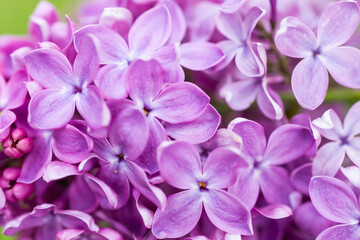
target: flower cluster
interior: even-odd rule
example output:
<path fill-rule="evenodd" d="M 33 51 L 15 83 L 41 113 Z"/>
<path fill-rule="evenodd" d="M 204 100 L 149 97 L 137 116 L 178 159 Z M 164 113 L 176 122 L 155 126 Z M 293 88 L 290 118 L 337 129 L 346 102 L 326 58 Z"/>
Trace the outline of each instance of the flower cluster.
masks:
<path fill-rule="evenodd" d="M 360 54 L 357 30 L 360 22 L 360 8 L 354 0 L 331 1 L 263 0 L 93 0 L 84 2 L 75 21 L 66 16 L 63 22 L 53 4 L 42 0 L 30 17 L 27 36 L 0 35 L 0 224 L 3 234 L 21 239 L 56 240 L 97 239 L 101 240 L 146 239 L 271 239 L 324 240 L 333 239 L 356 240 L 360 238 L 360 210 L 357 196 L 360 191 L 360 102 L 356 102 L 360 85 Z M 351 104 L 342 124 L 341 117 Z"/>

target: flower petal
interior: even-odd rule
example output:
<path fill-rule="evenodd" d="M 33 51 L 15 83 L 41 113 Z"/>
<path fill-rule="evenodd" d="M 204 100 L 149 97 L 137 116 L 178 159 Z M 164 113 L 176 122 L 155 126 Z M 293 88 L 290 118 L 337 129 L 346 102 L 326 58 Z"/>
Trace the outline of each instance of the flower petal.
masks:
<path fill-rule="evenodd" d="M 81 175 L 81 173 L 76 166 L 65 162 L 56 161 L 52 161 L 48 164 L 47 164 L 45 172 L 43 176 L 43 179 L 47 182 L 58 180 L 69 176 Z"/>
<path fill-rule="evenodd" d="M 355 187 L 360 188 L 360 168 L 356 166 L 351 166 L 347 167 L 341 167 L 341 171 L 344 175 Z"/>
<path fill-rule="evenodd" d="M 58 129 L 53 130 L 53 137 L 54 141 L 53 148 L 54 154 L 61 160 L 70 163 L 78 163 L 85 159 L 88 155 L 92 149 L 93 143 L 89 137 L 73 126 L 68 123 L 65 127 Z"/>
<path fill-rule="evenodd" d="M 204 193 L 203 200 L 204 206 L 206 213 L 210 220 L 215 226 L 224 231 L 233 234 L 237 234 L 252 235 L 253 231 L 251 223 L 251 217 L 249 211 L 243 204 L 243 203 L 234 196 L 223 190 L 217 189 L 212 189 Z"/>
<path fill-rule="evenodd" d="M 183 191 L 179 193 L 174 194 L 168 197 L 167 204 L 164 210 L 159 209 L 155 212 L 152 231 L 155 236 L 160 239 L 167 238 L 176 238 L 184 236 L 188 233 L 195 227 L 199 220 L 202 212 L 202 204 L 200 192 L 196 189 L 197 190 L 189 190 Z"/>
<path fill-rule="evenodd" d="M 124 169 L 128 178 L 132 185 L 159 208 L 164 209 L 166 202 L 166 195 L 158 188 L 150 184 L 148 179 L 143 169 L 142 169 L 137 165 L 131 161 L 127 161 L 126 163 L 126 167 Z"/>
<path fill-rule="evenodd" d="M 291 173 L 290 180 L 292 185 L 298 190 L 302 193 L 308 195 L 309 184 L 312 176 L 312 163 L 306 163 L 293 170 Z"/>
<path fill-rule="evenodd" d="M 220 48 L 216 45 L 212 43 L 196 41 L 197 42 L 190 42 L 180 45 L 180 56 L 181 54 L 180 63 L 182 66 L 191 70 L 199 71 L 207 69 L 214 66 L 218 63 L 224 58 L 224 54 Z"/>
<path fill-rule="evenodd" d="M 242 152 L 255 158 L 262 157 L 265 151 L 266 147 L 266 140 L 264 132 L 264 128 L 259 124 L 257 122 L 253 121 L 243 118 L 236 118 L 229 123 L 228 129 L 232 131 L 238 135 L 242 138 L 243 142 Z"/>
<path fill-rule="evenodd" d="M 221 12 L 216 20 L 216 26 L 219 32 L 224 35 L 228 39 L 238 43 L 243 41 L 247 39 L 247 36 L 246 36 L 244 23 L 242 15 L 240 11 L 236 11 L 236 12 L 230 14 Z"/>
<path fill-rule="evenodd" d="M 164 75 L 163 71 L 159 62 L 155 60 L 145 61 L 141 60 L 137 60 L 131 64 L 126 76 L 126 82 L 128 89 L 129 94 L 131 99 L 141 107 L 149 107 L 152 101 L 159 93 L 161 89 L 163 82 Z"/>
<path fill-rule="evenodd" d="M 97 77 L 95 80 L 95 84 L 104 95 L 107 99 L 122 99 L 127 97 L 128 93 L 126 88 L 125 79 L 125 73 L 127 65 L 125 65 L 125 70 L 124 67 L 116 64 L 109 64 L 99 69 Z"/>
<path fill-rule="evenodd" d="M 307 57 L 300 61 L 295 68 L 292 74 L 291 80 L 293 92 L 298 102 L 302 107 L 312 110 L 316 108 L 324 101 L 328 86 L 328 74 L 325 67 L 319 59 L 311 57 Z"/>
<path fill-rule="evenodd" d="M 84 229 L 97 232 L 99 231 L 99 228 L 95 223 L 94 219 L 89 215 L 80 211 L 72 210 L 59 210 L 57 213 L 57 217 L 59 222 L 66 228 L 73 228 Z"/>
<path fill-rule="evenodd" d="M 268 145 L 264 157 L 264 162 L 267 161 L 271 162 L 271 164 L 279 165 L 287 163 L 296 159 L 300 157 L 306 153 L 313 144 L 315 140 L 312 134 L 309 129 L 299 125 L 291 124 L 287 124 L 278 128 L 273 132 L 269 138 Z"/>
<path fill-rule="evenodd" d="M 165 6 L 161 6 L 150 9 L 138 17 L 132 26 L 129 33 L 129 46 L 133 56 L 135 57 L 142 56 L 148 54 L 161 47 L 169 39 L 171 31 L 171 18 L 169 12 Z"/>
<path fill-rule="evenodd" d="M 236 148 L 226 147 L 221 147 L 223 148 L 218 148 L 212 151 L 209 155 L 205 162 L 203 169 L 203 175 L 207 181 L 206 183 L 208 188 L 226 188 L 234 184 L 236 180 L 240 167 L 247 167 L 248 165 L 245 160 L 243 160 Z"/>
<path fill-rule="evenodd" d="M 313 169 L 312 171 L 314 176 L 319 175 L 335 176 L 339 169 L 344 159 L 345 155 L 345 148 L 341 146 L 342 145 L 338 142 L 329 142 L 322 146 L 318 151 L 316 156 L 313 161 Z"/>
<path fill-rule="evenodd" d="M 99 204 L 99 200 L 95 193 L 92 190 L 88 185 L 83 176 L 78 176 L 80 177 L 75 177 L 68 189 L 68 195 L 71 196 L 68 200 L 70 209 L 79 210 L 77 211 L 87 212 L 89 213 L 97 209 Z"/>
<path fill-rule="evenodd" d="M 345 151 L 347 155 L 354 164 L 355 162 L 355 165 L 360 166 L 360 161 L 358 157 L 360 153 L 360 137 L 353 137 L 348 140 L 349 142 L 349 144 L 345 145 Z"/>
<path fill-rule="evenodd" d="M 256 211 L 267 218 L 274 219 L 281 219 L 286 218 L 292 215 L 292 211 L 291 208 L 285 205 L 277 204 L 271 204 L 273 205 L 268 205 L 264 207 L 259 208 L 255 208 Z"/>
<path fill-rule="evenodd" d="M 322 61 L 335 81 L 344 86 L 351 88 L 360 88 L 360 68 L 360 50 L 356 48 L 344 46 L 345 47 L 338 47 L 329 51 L 324 52 L 319 57 Z"/>
<path fill-rule="evenodd" d="M 28 154 L 22 166 L 22 170 L 20 175 L 17 181 L 25 183 L 31 183 L 37 180 L 42 177 L 45 172 L 45 168 L 47 164 L 51 161 L 52 153 L 50 138 L 44 136 L 40 136 L 34 139 L 34 143 L 32 151 Z"/>
<path fill-rule="evenodd" d="M 0 190 L 0 209 L 3 209 L 6 204 L 6 198 L 2 189 L 1 187 Z"/>
<path fill-rule="evenodd" d="M 280 28 L 276 33 L 275 38 L 275 42 L 276 46 L 282 54 L 290 57 L 297 58 L 303 58 L 312 55 L 313 50 L 315 50 L 316 46 L 316 38 L 314 32 L 308 27 L 298 19 L 294 17 L 285 17 L 281 22 Z"/>
<path fill-rule="evenodd" d="M 180 123 L 176 124 L 166 123 L 166 121 L 163 125 L 168 135 L 173 138 L 180 141 L 185 141 L 194 144 L 198 144 L 206 141 L 210 139 L 215 133 L 221 121 L 221 117 L 214 107 L 209 104 L 205 111 L 196 119 L 190 122 Z"/>
<path fill-rule="evenodd" d="M 102 99 L 100 91 L 94 86 L 90 86 L 83 90 L 81 94 L 76 94 L 76 107 L 81 115 L 92 128 L 96 129 L 107 126 L 110 122 L 111 118 L 110 112 L 104 100 Z"/>
<path fill-rule="evenodd" d="M 199 154 L 192 144 L 185 142 L 165 142 L 158 147 L 158 155 L 157 153 L 158 164 L 162 178 L 168 183 L 176 188 L 185 189 L 193 188 L 198 186 L 196 181 L 196 177 L 201 175 L 201 166 Z"/>
<path fill-rule="evenodd" d="M 82 38 L 78 48 L 78 53 L 74 62 L 74 73 L 78 86 L 82 86 L 85 83 L 89 84 L 93 81 L 97 73 L 99 66 L 99 62 L 98 49 L 100 44 L 94 35 L 87 35 Z"/>
<path fill-rule="evenodd" d="M 16 118 L 16 115 L 11 111 L 6 109 L 2 111 L 0 111 L 0 141 L 1 141 L 5 140 L 8 136 L 10 132 L 10 126 L 15 122 Z"/>
<path fill-rule="evenodd" d="M 309 192 L 311 200 L 314 206 L 321 215 L 330 220 L 336 222 L 341 223 L 358 224 L 359 212 L 358 205 L 356 197 L 352 190 L 345 183 L 340 180 L 331 177 L 323 176 L 318 176 L 312 178 L 310 183 Z"/>
<path fill-rule="evenodd" d="M 71 66 L 67 58 L 60 52 L 56 50 L 50 49 L 39 49 L 31 52 L 27 54 L 24 58 L 27 71 L 34 80 L 42 85 L 43 87 L 51 89 L 61 89 L 66 87 L 74 83 L 74 78 Z"/>
<path fill-rule="evenodd" d="M 322 232 L 317 236 L 316 240 L 335 240 L 340 239 L 353 240 L 357 240 L 359 237 L 360 233 L 360 229 L 357 224 L 345 224 L 343 225 L 339 225 L 333 226 L 328 228 Z"/>
<path fill-rule="evenodd" d="M 31 126 L 41 129 L 46 129 L 59 128 L 64 126 L 70 121 L 74 114 L 75 110 L 75 95 L 69 92 L 65 92 L 54 89 L 46 89 L 36 93 L 30 101 L 29 106 L 29 113 L 28 120 Z"/>
<path fill-rule="evenodd" d="M 344 122 L 344 130 L 347 136 L 351 135 L 349 134 L 356 135 L 359 133 L 360 133 L 360 102 L 357 102 L 350 108 L 345 117 Z"/>
<path fill-rule="evenodd" d="M 106 183 L 92 175 L 87 173 L 85 173 L 85 181 L 86 179 L 88 183 L 91 188 L 97 193 L 101 196 L 101 201 L 106 200 L 109 204 L 111 206 L 114 208 L 118 205 L 118 198 L 116 194 Z"/>
<path fill-rule="evenodd" d="M 24 82 L 27 82 L 28 77 L 26 71 L 21 70 L 17 72 L 11 77 L 6 86 L 6 90 L 4 89 L 5 91 L 0 94 L 2 94 L 1 98 L 7 99 L 6 109 L 12 109 L 16 108 L 24 104 L 26 98 L 27 92 Z"/>
<path fill-rule="evenodd" d="M 264 75 L 265 71 L 264 65 L 263 64 L 250 45 L 247 44 L 240 48 L 239 49 L 235 57 L 235 62 L 238 69 L 241 73 L 249 77 L 255 77 Z"/>
<path fill-rule="evenodd" d="M 239 172 L 238 177 L 234 185 L 230 187 L 229 188 L 229 193 L 233 194 L 236 197 L 243 202 L 243 203 L 248 209 L 252 209 L 254 206 L 258 198 L 259 194 L 260 187 L 258 177 L 257 171 L 252 168 L 247 168 L 249 169 L 244 169 Z"/>
<path fill-rule="evenodd" d="M 169 12 L 171 19 L 172 30 L 169 38 L 167 42 L 172 43 L 181 42 L 185 35 L 187 27 L 186 20 L 183 12 L 179 5 L 174 1 L 164 1 L 163 3 Z"/>
<path fill-rule="evenodd" d="M 282 119 L 284 115 L 284 107 L 281 99 L 277 92 L 275 91 L 267 85 L 266 81 L 263 81 L 259 92 L 257 96 L 257 103 L 259 108 L 263 114 L 267 117 L 271 119 L 278 120 Z"/>
<path fill-rule="evenodd" d="M 317 31 L 318 43 L 319 46 L 330 49 L 343 44 L 349 40 L 358 27 L 360 20 L 360 11 L 358 5 L 355 1 L 341 1 L 331 5 L 325 9 L 320 18 Z"/>
<path fill-rule="evenodd" d="M 121 111 L 114 119 L 109 129 L 109 138 L 110 142 L 116 150 L 114 151 L 120 151 L 119 153 L 124 154 L 124 158 L 128 160 L 134 160 L 139 157 L 144 150 L 146 146 L 148 140 L 149 132 L 149 126 L 146 120 L 144 113 L 137 109 L 138 108 L 130 107 Z"/>
<path fill-rule="evenodd" d="M 151 107 L 152 111 L 149 113 L 169 123 L 179 123 L 186 122 L 194 120 L 200 116 L 205 110 L 209 102 L 209 98 L 200 88 L 193 84 L 186 82 L 181 83 L 175 83 L 169 86 L 162 91 L 156 98 L 153 102 Z"/>

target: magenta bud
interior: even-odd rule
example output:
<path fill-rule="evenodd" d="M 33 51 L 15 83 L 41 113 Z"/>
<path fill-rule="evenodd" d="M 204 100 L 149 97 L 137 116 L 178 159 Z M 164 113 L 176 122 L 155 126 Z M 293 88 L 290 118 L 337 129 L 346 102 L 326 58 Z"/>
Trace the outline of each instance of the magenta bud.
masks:
<path fill-rule="evenodd" d="M 11 147 L 12 143 L 13 145 L 13 140 L 11 136 L 9 135 L 4 141 L 3 139 L 2 146 L 4 148 Z"/>
<path fill-rule="evenodd" d="M 25 130 L 21 128 L 14 128 L 16 129 L 12 130 L 11 135 L 14 142 L 15 140 L 15 142 L 20 139 L 28 137 L 27 136 L 27 134 Z"/>
<path fill-rule="evenodd" d="M 11 187 L 10 182 L 10 181 L 2 177 L 0 179 L 0 187 L 4 189 L 10 188 Z"/>
<path fill-rule="evenodd" d="M 28 137 L 22 139 L 20 139 L 16 146 L 20 151 L 24 153 L 28 153 L 32 150 L 33 146 L 33 139 Z"/>
<path fill-rule="evenodd" d="M 12 193 L 15 198 L 18 199 L 25 199 L 29 197 L 34 191 L 34 187 L 33 184 L 16 183 L 13 187 L 12 189 Z"/>
<path fill-rule="evenodd" d="M 8 189 L 4 191 L 4 195 L 5 195 L 7 201 L 12 202 L 16 202 L 18 201 L 13 194 L 12 189 Z"/>
<path fill-rule="evenodd" d="M 16 167 L 8 167 L 10 168 L 6 168 L 3 172 L 3 178 L 9 181 L 12 181 L 17 180 L 20 175 L 21 169 L 22 168 Z"/>
<path fill-rule="evenodd" d="M 22 157 L 25 154 L 16 148 L 8 147 L 4 149 L 4 154 L 9 157 L 11 158 L 15 158 L 14 159 Z"/>

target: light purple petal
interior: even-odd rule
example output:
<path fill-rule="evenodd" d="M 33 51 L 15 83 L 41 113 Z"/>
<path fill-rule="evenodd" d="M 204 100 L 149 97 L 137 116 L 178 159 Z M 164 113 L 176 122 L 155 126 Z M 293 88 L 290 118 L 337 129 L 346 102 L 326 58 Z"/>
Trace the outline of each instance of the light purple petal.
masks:
<path fill-rule="evenodd" d="M 143 220 L 144 224 L 146 228 L 151 229 L 153 221 L 154 213 L 155 212 L 153 212 L 142 204 L 139 200 L 140 196 L 141 196 L 140 192 L 139 192 L 135 189 L 132 194 L 135 200 L 137 209 L 139 212 Z"/>
<path fill-rule="evenodd" d="M 186 20 L 183 11 L 178 4 L 174 1 L 164 1 L 163 3 L 169 12 L 171 18 L 171 22 L 172 30 L 169 38 L 167 42 L 170 43 L 181 42 L 185 35 L 187 27 Z"/>
<path fill-rule="evenodd" d="M 339 117 L 336 112 L 332 109 L 328 109 L 320 118 L 313 120 L 313 124 L 321 134 L 321 135 L 330 140 L 337 141 L 339 140 L 339 136 L 344 135 L 343 133 L 343 129 L 341 121 Z"/>
<path fill-rule="evenodd" d="M 107 99 L 122 99 L 127 97 L 128 93 L 126 88 L 125 79 L 125 73 L 127 65 L 123 67 L 121 67 L 118 65 L 113 64 L 109 64 L 99 69 L 97 77 L 95 80 L 95 84 L 104 95 Z"/>
<path fill-rule="evenodd" d="M 88 213 L 92 212 L 97 209 L 99 204 L 99 200 L 95 193 L 89 186 L 82 175 L 78 177 L 75 177 L 68 189 L 67 195 L 72 196 L 68 198 L 70 209 L 72 209 L 84 212 L 88 212 Z"/>
<path fill-rule="evenodd" d="M 259 108 L 265 116 L 271 119 L 274 119 L 279 120 L 283 118 L 284 114 L 284 107 L 281 99 L 277 92 L 275 91 L 267 85 L 266 81 L 262 81 L 262 86 L 257 96 L 257 103 Z"/>
<path fill-rule="evenodd" d="M 159 121 L 156 119 L 152 117 L 147 117 L 148 122 L 150 131 L 146 146 L 144 150 L 138 159 L 134 161 L 147 172 L 151 174 L 152 174 L 158 171 L 159 169 L 158 167 L 156 154 L 157 148 L 163 141 L 167 140 L 167 135 L 166 131 Z"/>
<path fill-rule="evenodd" d="M 176 83 L 171 85 L 166 88 L 157 96 L 152 105 L 152 111 L 149 113 L 167 122 L 172 123 L 179 123 L 186 122 L 194 120 L 202 114 L 205 110 L 209 102 L 209 97 L 198 87 L 191 83 L 185 82 L 183 83 Z"/>
<path fill-rule="evenodd" d="M 118 204 L 118 199 L 116 194 L 106 183 L 99 179 L 95 177 L 90 174 L 86 173 L 85 176 L 88 183 L 91 188 L 97 193 L 101 196 L 101 200 L 107 200 L 110 206 L 112 206 L 114 209 Z"/>
<path fill-rule="evenodd" d="M 133 186 L 158 207 L 158 208 L 163 209 L 165 208 L 166 200 L 166 195 L 158 188 L 150 184 L 145 172 L 139 166 L 134 163 L 130 161 L 127 161 L 124 170 L 126 173 L 126 175 Z"/>
<path fill-rule="evenodd" d="M 241 73 L 249 77 L 255 77 L 264 75 L 265 71 L 263 64 L 259 58 L 256 54 L 251 46 L 247 44 L 240 48 L 239 49 L 235 57 L 235 62 L 238 69 Z"/>
<path fill-rule="evenodd" d="M 298 190 L 302 193 L 308 195 L 309 184 L 312 176 L 312 163 L 306 163 L 295 169 L 291 172 L 290 179 L 292 185 Z"/>
<path fill-rule="evenodd" d="M 233 12 L 239 9 L 242 5 L 246 3 L 246 0 L 224 0 L 220 7 L 221 11 L 226 12 Z"/>
<path fill-rule="evenodd" d="M 360 20 L 360 11 L 358 5 L 355 1 L 340 1 L 329 6 L 322 14 L 319 21 L 317 30 L 318 44 L 320 47 L 329 49 L 343 44 L 349 40 L 358 27 Z"/>
<path fill-rule="evenodd" d="M 27 71 L 34 80 L 42 85 L 43 87 L 51 89 L 61 89 L 66 87 L 74 83 L 74 78 L 71 66 L 67 58 L 60 52 L 56 50 L 50 49 L 39 49 L 31 52 L 25 56 L 25 63 Z"/>
<path fill-rule="evenodd" d="M 244 80 L 237 81 L 230 83 L 225 84 L 224 87 L 221 88 L 220 92 L 220 96 L 222 96 L 226 101 L 230 108 L 237 111 L 241 111 L 246 109 L 255 101 L 257 93 L 259 92 L 259 83 L 256 81 L 252 79 L 246 80 L 248 79 Z"/>
<path fill-rule="evenodd" d="M 123 170 L 119 165 L 119 163 L 115 163 L 113 164 L 108 164 L 100 168 L 100 171 L 97 177 L 104 182 L 117 194 L 118 200 L 118 205 L 115 207 L 118 208 L 124 206 L 129 198 L 130 194 L 130 188 L 128 180 Z M 113 208 L 105 198 L 102 198 L 100 203 L 103 207 L 112 209 Z"/>
<path fill-rule="evenodd" d="M 239 200 L 234 196 L 223 190 L 217 189 L 212 189 L 204 193 L 203 200 L 204 206 L 206 213 L 210 220 L 215 226 L 224 231 L 233 234 L 237 234 L 252 235 L 253 231 L 251 221 L 251 217 L 249 211 L 240 200 Z"/>
<path fill-rule="evenodd" d="M 99 66 L 98 46 L 100 45 L 98 41 L 94 35 L 87 35 L 82 38 L 78 48 L 78 53 L 74 62 L 74 73 L 78 86 L 82 86 L 85 83 L 89 84 L 93 81 L 97 73 Z"/>
<path fill-rule="evenodd" d="M 185 142 L 165 142 L 158 147 L 158 155 L 157 153 L 158 164 L 162 178 L 168 183 L 173 186 L 177 188 L 183 189 L 187 189 L 197 187 L 196 177 L 201 176 L 201 164 L 199 155 L 197 151 L 194 146 L 189 143 Z"/>
<path fill-rule="evenodd" d="M 312 171 L 314 176 L 319 175 L 335 176 L 335 175 L 338 171 L 344 159 L 345 155 L 345 148 L 341 146 L 342 145 L 338 142 L 329 142 L 324 145 L 319 149 L 315 158 L 314 157 L 313 165 L 313 169 Z"/>
<path fill-rule="evenodd" d="M 109 129 L 109 139 L 115 150 L 119 154 L 123 154 L 125 159 L 130 160 L 134 160 L 141 155 L 145 148 L 149 137 L 149 126 L 145 118 L 145 114 L 136 108 L 130 107 L 121 111 L 114 119 Z"/>
<path fill-rule="evenodd" d="M 89 215 L 80 211 L 72 210 L 59 210 L 57 214 L 58 220 L 64 227 L 69 228 L 75 228 L 84 229 L 97 232 L 98 230 L 99 232 L 99 228 L 95 223 L 94 219 Z"/>
<path fill-rule="evenodd" d="M 43 176 L 43 179 L 47 182 L 58 180 L 69 176 L 80 175 L 82 174 L 75 165 L 70 164 L 65 162 L 55 161 L 53 161 L 48 164 L 47 164 L 45 172 Z"/>
<path fill-rule="evenodd" d="M 255 6 L 250 9 L 245 16 L 244 21 L 244 36 L 246 36 L 249 41 L 251 39 L 251 35 L 256 26 L 261 18 L 266 14 L 266 10 Z M 238 0 L 232 0 L 235 1 L 240 1 Z"/>
<path fill-rule="evenodd" d="M 264 162 L 267 161 L 271 162 L 271 164 L 280 165 L 294 160 L 300 157 L 306 153 L 313 144 L 315 140 L 312 134 L 308 128 L 303 127 L 299 125 L 291 124 L 287 124 L 278 128 L 273 132 L 269 138 L 268 145 L 264 157 Z"/>
<path fill-rule="evenodd" d="M 31 183 L 42 177 L 45 171 L 46 166 L 51 160 L 52 154 L 50 138 L 44 136 L 40 136 L 34 139 L 34 143 L 32 151 L 27 155 L 24 162 L 22 166 L 22 170 L 20 176 L 17 181 L 25 183 Z"/>
<path fill-rule="evenodd" d="M 85 232 L 85 230 L 79 229 L 65 229 L 57 233 L 56 238 L 60 240 L 72 240 L 78 238 L 81 234 Z"/>
<path fill-rule="evenodd" d="M 224 56 L 224 54 L 220 48 L 216 45 L 212 43 L 196 41 L 197 42 L 190 42 L 180 45 L 180 56 L 181 54 L 180 63 L 181 65 L 186 68 L 197 71 L 204 70 L 214 66 L 221 61 Z"/>
<path fill-rule="evenodd" d="M 344 175 L 355 187 L 360 188 L 360 168 L 356 166 L 351 166 L 347 167 L 341 167 L 341 171 Z"/>
<path fill-rule="evenodd" d="M 0 93 L 2 94 L 1 98 L 3 99 L 7 99 L 6 108 L 8 109 L 12 109 L 16 108 L 20 106 L 24 103 L 27 93 L 27 90 L 25 86 L 24 82 L 27 82 L 28 77 L 26 71 L 20 70 L 13 75 L 8 82 L 6 86 L 6 91 L 4 88 L 4 92 Z M 1 105 L 3 104 L 2 102 Z"/>
<path fill-rule="evenodd" d="M 163 125 L 168 135 L 173 138 L 180 141 L 185 141 L 194 144 L 198 144 L 206 141 L 212 137 L 215 133 L 221 121 L 221 117 L 214 107 L 209 104 L 205 111 L 196 119 L 190 122 L 174 124 L 168 123 L 165 122 Z"/>
<path fill-rule="evenodd" d="M 53 140 L 54 138 L 53 146 L 53 150 L 55 155 L 61 160 L 70 163 L 78 163 L 85 159 L 88 155 L 92 149 L 93 143 L 90 138 L 72 125 L 69 124 L 64 127 L 59 129 L 55 129 L 53 132 Z"/>
<path fill-rule="evenodd" d="M 100 18 L 99 23 L 100 24 L 105 26 L 111 29 L 119 34 L 123 37 L 127 36 L 128 33 L 131 26 L 133 22 L 133 16 L 130 10 L 127 9 L 122 7 L 106 7 L 108 8 L 104 8 L 104 10 Z"/>
<path fill-rule="evenodd" d="M 200 192 L 196 189 L 194 190 L 188 190 L 177 193 L 172 195 L 168 197 L 166 208 L 162 211 L 159 209 L 155 212 L 152 232 L 156 237 L 161 239 L 166 238 L 176 238 L 181 237 L 188 233 L 195 227 L 199 220 L 202 212 L 202 204 Z"/>
<path fill-rule="evenodd" d="M 76 95 L 76 107 L 81 115 L 92 128 L 96 129 L 107 126 L 110 122 L 111 118 L 110 112 L 104 100 L 102 99 L 100 91 L 94 86 L 89 86 L 80 93 Z"/>
<path fill-rule="evenodd" d="M 289 177 L 287 172 L 284 168 L 275 166 L 269 166 L 269 167 L 261 169 L 260 177 L 259 179 L 261 189 L 264 196 L 267 202 L 271 204 L 283 204 L 290 205 L 290 195 L 293 190 L 289 182 Z"/>
<path fill-rule="evenodd" d="M 359 212 L 357 200 L 355 195 L 351 189 L 345 183 L 340 180 L 331 177 L 323 176 L 318 177 L 313 177 L 310 183 L 309 192 L 311 200 L 318 212 L 325 217 L 330 220 L 335 222 L 342 223 L 357 224 L 359 221 Z"/>
<path fill-rule="evenodd" d="M 292 211 L 291 208 L 285 205 L 275 204 L 271 205 L 268 205 L 264 207 L 259 208 L 255 208 L 256 211 L 267 218 L 274 219 L 281 219 L 286 218 L 292 215 Z"/>
<path fill-rule="evenodd" d="M 6 109 L 1 111 L 0 112 L 0 141 L 3 141 L 8 136 L 10 132 L 10 128 L 11 124 L 15 122 L 16 118 L 16 115 L 11 111 Z"/>
<path fill-rule="evenodd" d="M 206 183 L 208 188 L 226 188 L 234 184 L 236 180 L 238 172 L 240 167 L 246 167 L 249 165 L 242 158 L 239 153 L 237 149 L 229 147 L 221 147 L 223 148 L 218 148 L 212 151 L 209 155 L 205 162 L 203 169 L 203 175 L 207 181 Z"/>
<path fill-rule="evenodd" d="M 99 54 L 100 58 L 100 64 L 115 64 L 113 63 L 121 64 L 126 64 L 127 58 L 128 58 L 129 50 L 126 42 L 120 35 L 104 26 L 100 25 L 90 25 L 85 27 L 84 27 L 77 31 L 74 35 L 74 42 L 76 49 L 79 49 L 80 41 L 81 43 L 82 38 L 89 34 L 93 35 L 99 40 L 100 44 Z"/>
<path fill-rule="evenodd" d="M 29 106 L 29 113 L 28 120 L 31 126 L 41 129 L 45 129 L 58 128 L 65 126 L 69 122 L 73 116 L 75 109 L 75 95 L 70 92 L 62 92 L 61 90 L 53 89 L 48 89 L 37 92 L 30 101 Z"/>
<path fill-rule="evenodd" d="M 348 135 L 352 134 L 353 135 L 360 133 L 360 123 L 359 125 L 360 119 L 360 102 L 357 102 L 350 108 L 345 117 L 344 122 L 344 130 L 347 134 Z"/>
<path fill-rule="evenodd" d="M 348 139 L 349 143 L 346 145 L 345 146 L 345 151 L 347 155 L 353 163 L 354 163 L 358 166 L 360 166 L 360 161 L 359 157 L 360 151 L 360 137 L 355 137 Z"/>
<path fill-rule="evenodd" d="M 132 53 L 134 57 L 148 54 L 161 47 L 168 39 L 170 35 L 171 31 L 171 18 L 168 10 L 164 6 L 161 6 L 150 9 L 137 18 L 130 30 L 129 35 L 129 46 Z"/>
<path fill-rule="evenodd" d="M 242 43 L 246 41 L 247 37 L 246 33 L 244 28 L 245 28 L 242 14 L 238 11 L 236 12 L 231 14 L 225 13 L 220 13 L 217 19 L 216 20 L 216 26 L 219 32 L 224 35 L 228 39 L 238 43 Z"/>
<path fill-rule="evenodd" d="M 285 17 L 281 22 L 280 27 L 275 36 L 275 42 L 276 46 L 282 54 L 290 57 L 297 58 L 303 58 L 309 56 L 311 56 L 316 47 L 316 38 L 314 32 L 308 27 L 298 19 L 294 17 Z"/>
<path fill-rule="evenodd" d="M 319 57 L 322 61 L 335 81 L 344 86 L 351 88 L 360 88 L 360 79 L 359 81 L 360 75 L 360 50 L 356 48 L 344 46 L 345 47 L 338 47 L 329 51 L 324 52 Z"/>
<path fill-rule="evenodd" d="M 236 118 L 229 123 L 228 129 L 232 131 L 238 135 L 242 138 L 243 142 L 242 152 L 255 158 L 262 157 L 265 151 L 266 145 L 266 140 L 264 132 L 264 128 L 259 124 L 257 122 L 253 121 L 243 118 Z"/>
<path fill-rule="evenodd" d="M 342 239 L 351 240 L 355 240 L 359 239 L 360 233 L 360 229 L 358 225 L 356 224 L 346 224 L 342 225 L 338 225 L 334 226 L 328 228 L 322 232 L 317 236 L 316 240 L 335 240 Z"/>
<path fill-rule="evenodd" d="M 6 198 L 2 189 L 1 187 L 0 190 L 0 209 L 3 209 L 6 204 Z"/>
<path fill-rule="evenodd" d="M 260 187 L 258 178 L 259 176 L 258 171 L 252 168 L 248 168 L 243 170 L 239 172 L 238 177 L 234 185 L 230 187 L 229 188 L 229 192 L 242 201 L 245 206 L 249 209 L 253 208 L 257 200 L 259 195 Z"/>
<path fill-rule="evenodd" d="M 328 74 L 325 67 L 319 59 L 312 57 L 307 57 L 299 62 L 295 68 L 292 74 L 291 81 L 292 85 L 292 89 L 297 100 L 300 105 L 304 108 L 312 110 L 316 108 L 324 101 L 328 86 Z"/>
<path fill-rule="evenodd" d="M 150 107 L 151 102 L 159 93 L 161 89 L 163 82 L 163 71 L 159 62 L 155 60 L 146 61 L 138 60 L 133 62 L 128 71 L 126 77 L 126 86 L 127 84 L 129 94 L 131 99 L 141 107 L 145 107 L 141 105 L 144 105 Z"/>

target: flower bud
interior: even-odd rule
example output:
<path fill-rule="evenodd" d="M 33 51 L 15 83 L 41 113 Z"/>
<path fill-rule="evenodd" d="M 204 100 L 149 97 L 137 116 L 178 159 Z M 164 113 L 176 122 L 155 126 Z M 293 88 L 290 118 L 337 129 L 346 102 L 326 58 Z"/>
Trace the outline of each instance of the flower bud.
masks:
<path fill-rule="evenodd" d="M 32 138 L 28 137 L 26 132 L 24 129 L 20 128 L 15 128 L 17 129 L 12 130 L 11 134 L 2 142 L 2 147 L 3 145 L 5 155 L 11 158 L 18 158 L 22 157 L 25 153 L 29 153 L 32 150 L 33 146 L 33 142 Z"/>
<path fill-rule="evenodd" d="M 31 184 L 17 183 L 13 186 L 12 190 L 13 196 L 17 199 L 25 199 L 29 197 L 34 191 L 34 186 Z"/>

